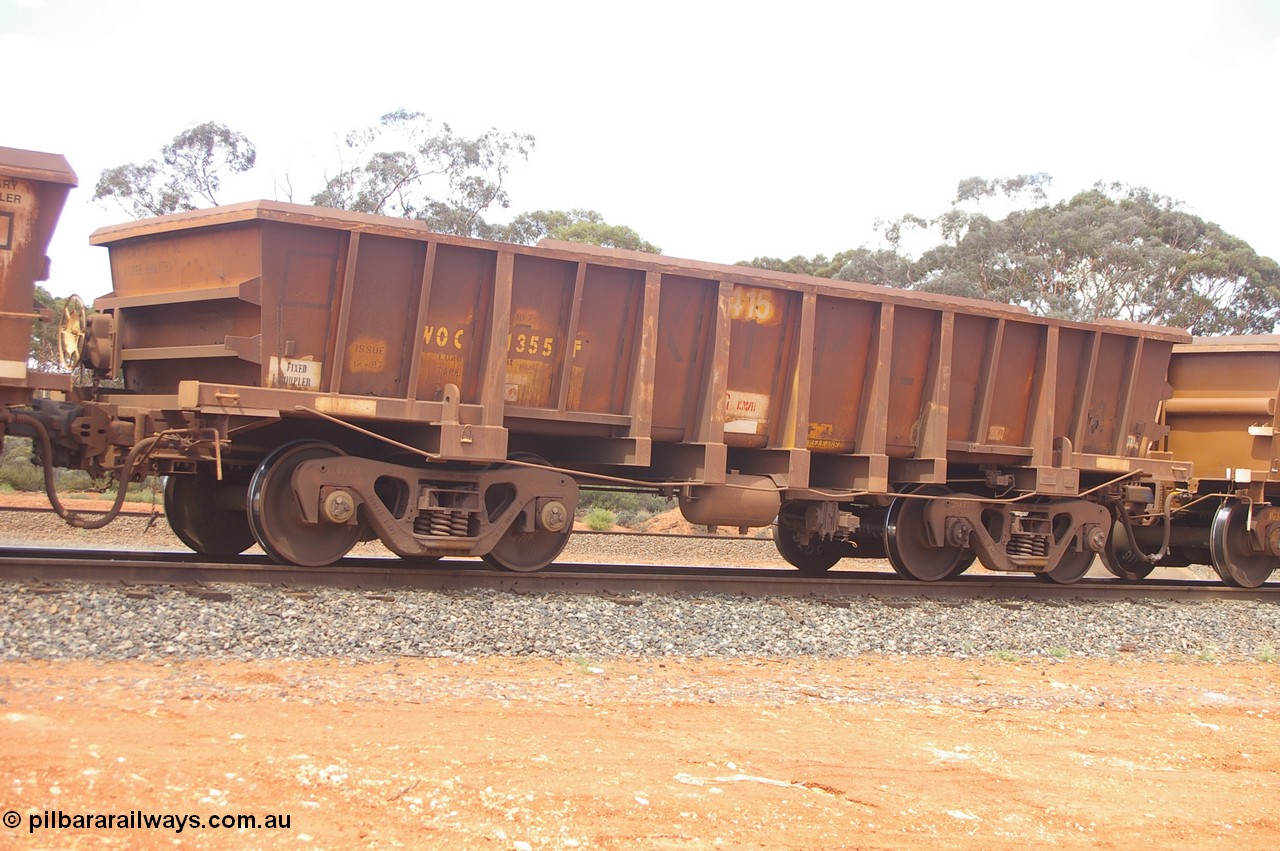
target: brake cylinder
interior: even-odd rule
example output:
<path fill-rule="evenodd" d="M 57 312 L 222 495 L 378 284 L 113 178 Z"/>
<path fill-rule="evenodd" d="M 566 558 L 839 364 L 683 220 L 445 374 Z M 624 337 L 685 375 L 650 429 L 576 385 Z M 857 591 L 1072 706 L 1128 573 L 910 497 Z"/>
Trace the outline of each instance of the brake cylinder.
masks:
<path fill-rule="evenodd" d="M 729 473 L 724 484 L 688 486 L 680 491 L 679 506 L 684 517 L 690 522 L 698 525 L 717 526 L 758 527 L 771 524 L 777 515 L 780 505 L 780 490 L 769 477 Z"/>

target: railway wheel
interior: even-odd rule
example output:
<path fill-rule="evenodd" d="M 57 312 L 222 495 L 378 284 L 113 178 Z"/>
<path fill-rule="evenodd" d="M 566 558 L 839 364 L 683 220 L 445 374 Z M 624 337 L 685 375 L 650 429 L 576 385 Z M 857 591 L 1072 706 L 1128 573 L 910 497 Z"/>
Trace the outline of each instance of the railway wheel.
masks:
<path fill-rule="evenodd" d="M 807 544 L 801 544 L 796 530 L 775 524 L 773 528 L 773 536 L 776 548 L 785 560 L 803 573 L 809 575 L 818 575 L 827 571 L 842 559 L 848 552 L 847 545 L 829 539 L 825 540 L 816 535 L 811 535 Z"/>
<path fill-rule="evenodd" d="M 311 524 L 304 522 L 299 504 L 292 487 L 292 475 L 302 462 L 340 456 L 345 453 L 330 444 L 313 441 L 297 441 L 282 445 L 267 455 L 255 471 L 248 489 L 248 514 L 249 524 L 257 541 L 271 558 L 281 563 L 315 567 L 331 564 L 346 555 L 364 533 L 364 524 L 349 525 L 326 523 Z"/>
<path fill-rule="evenodd" d="M 1248 523 L 1251 507 L 1246 502 L 1232 501 L 1224 503 L 1214 516 L 1210 529 L 1210 551 L 1212 566 L 1225 583 L 1238 587 L 1253 588 L 1262 585 L 1280 563 L 1278 559 L 1269 553 L 1257 553 L 1250 548 Z"/>
<path fill-rule="evenodd" d="M 1155 565 L 1142 558 L 1133 548 L 1123 523 L 1117 520 L 1113 525 L 1111 533 L 1101 554 L 1104 566 L 1114 577 L 1131 582 L 1143 580 L 1154 570 Z"/>
<path fill-rule="evenodd" d="M 1076 550 L 1069 544 L 1055 565 L 1049 570 L 1035 573 L 1036 578 L 1043 582 L 1065 585 L 1077 582 L 1088 572 L 1097 554 L 1081 542 L 1080 550 Z M 1053 530 L 1054 540 L 1060 543 L 1072 533 L 1072 520 L 1070 514 L 1062 513 L 1053 516 Z"/>
<path fill-rule="evenodd" d="M 493 549 L 481 557 L 483 561 L 493 567 L 514 572 L 535 572 L 551 564 L 565 547 L 572 531 L 572 517 L 558 519 L 552 522 L 563 522 L 563 527 L 558 531 L 552 531 L 546 528 L 517 529 L 515 524 L 509 527 Z M 548 462 L 539 456 L 529 453 L 514 453 L 509 457 L 513 460 L 545 466 L 549 466 Z"/>
<path fill-rule="evenodd" d="M 194 475 L 171 475 L 167 477 L 164 493 L 165 514 L 172 531 L 187 547 L 202 555 L 229 557 L 244 552 L 256 542 L 244 505 L 244 485 L 218 481 L 215 476 L 202 470 Z M 222 507 L 237 502 L 241 507 L 237 509 Z"/>
<path fill-rule="evenodd" d="M 950 492 L 940 486 L 924 486 L 909 492 L 914 496 L 898 496 L 892 502 L 886 515 L 884 539 L 886 555 L 895 571 L 903 578 L 925 581 L 938 581 L 957 577 L 971 566 L 976 555 L 966 547 L 947 544 L 935 547 L 929 543 L 924 517 L 927 501 L 914 495 L 946 496 Z"/>
<path fill-rule="evenodd" d="M 1088 549 L 1079 552 L 1069 549 L 1061 557 L 1056 565 L 1051 570 L 1035 573 L 1036 578 L 1043 582 L 1066 585 L 1079 581 L 1088 571 L 1092 565 L 1096 554 Z"/>

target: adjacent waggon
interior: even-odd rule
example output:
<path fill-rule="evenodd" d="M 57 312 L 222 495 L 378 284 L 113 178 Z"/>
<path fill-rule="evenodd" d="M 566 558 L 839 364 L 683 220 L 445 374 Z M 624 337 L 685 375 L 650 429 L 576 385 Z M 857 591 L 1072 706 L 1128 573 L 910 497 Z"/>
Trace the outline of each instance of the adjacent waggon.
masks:
<path fill-rule="evenodd" d="M 1072 583 L 1100 553 L 1113 572 L 1130 576 L 1181 551 L 1165 542 L 1151 553 L 1142 544 L 1196 499 L 1192 465 L 1175 438 L 1177 399 L 1167 382 L 1171 354 L 1191 339 L 1182 331 L 1114 322 L 1082 323 L 1039 318 L 1018 307 L 564 243 L 519 246 L 436 234 L 411 221 L 259 200 L 99 229 L 90 241 L 109 250 L 113 287 L 83 316 L 73 300 L 63 319 L 66 355 L 94 377 L 59 398 L 38 398 L 5 414 L 9 433 L 31 435 L 43 465 L 166 477 L 165 512 L 178 537 L 199 553 L 227 557 L 257 544 L 278 561 L 313 566 L 333 563 L 362 538 L 376 537 L 400 557 L 426 562 L 447 555 L 476 555 L 501 568 L 532 572 L 554 561 L 571 533 L 580 486 L 650 490 L 676 494 L 685 517 L 697 524 L 748 527 L 772 524 L 781 555 L 804 572 L 823 572 L 845 557 L 885 558 L 905 577 L 931 581 L 958 575 L 972 563 Z M 1265 494 L 1223 486 L 1199 501 L 1258 506 Z"/>
<path fill-rule="evenodd" d="M 1187 488 L 1168 481 L 1157 484 L 1164 509 L 1144 516 L 1121 513 L 1104 557 L 1113 573 L 1128 578 L 1145 577 L 1155 565 L 1211 564 L 1225 583 L 1245 587 L 1261 586 L 1280 565 L 1280 446 L 1277 442 L 1277 397 L 1280 393 L 1280 336 L 1260 336 L 1196 338 L 1191 344 L 1174 346 L 1170 370 L 1173 395 L 1163 403 L 1162 419 L 1169 431 L 1163 447 L 1169 455 L 1191 462 L 1196 477 Z"/>
<path fill-rule="evenodd" d="M 42 317 L 33 307 L 35 282 L 46 280 L 49 273 L 48 246 L 70 190 L 77 185 L 76 175 L 64 157 L 55 154 L 0 147 L 0 410 L 28 402 L 35 391 L 47 389 L 66 391 L 71 387 L 69 376 L 37 372 L 29 369 L 32 321 Z"/>

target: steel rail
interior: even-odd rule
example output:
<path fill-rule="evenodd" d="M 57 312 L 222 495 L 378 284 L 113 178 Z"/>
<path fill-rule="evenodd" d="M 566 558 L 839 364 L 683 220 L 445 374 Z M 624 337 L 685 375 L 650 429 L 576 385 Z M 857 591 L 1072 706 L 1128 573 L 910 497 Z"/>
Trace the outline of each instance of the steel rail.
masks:
<path fill-rule="evenodd" d="M 50 506 L 17 506 L 7 505 L 0 507 L 0 513 L 32 513 L 57 515 Z M 157 504 L 154 510 L 144 510 L 140 508 L 124 508 L 118 513 L 117 517 L 148 517 L 155 516 L 164 517 L 163 505 Z M 142 506 L 146 503 L 132 503 L 126 502 L 125 506 Z M 87 509 L 91 513 L 98 513 L 96 509 Z M 67 500 L 73 504 L 75 500 Z"/>
<path fill-rule="evenodd" d="M 787 569 L 658 565 L 557 564 L 535 574 L 493 570 L 478 560 L 458 559 L 417 566 L 395 558 L 349 558 L 325 569 L 280 565 L 262 556 L 242 556 L 233 561 L 211 559 L 187 552 L 55 550 L 20 547 L 0 547 L 0 580 L 42 583 L 86 582 L 104 584 L 204 587 L 218 584 L 340 588 L 379 591 L 408 589 L 454 591 L 489 589 L 522 594 L 577 593 L 625 598 L 638 593 L 677 595 L 716 594 L 762 597 L 816 598 L 827 601 L 863 596 L 890 598 L 1022 600 L 1026 601 L 1103 600 L 1229 600 L 1280 603 L 1280 583 L 1268 583 L 1256 589 L 1241 589 L 1206 580 L 1144 580 L 1132 584 L 1116 579 L 1089 579 L 1067 586 L 1046 583 L 1025 575 L 972 574 L 952 580 L 926 583 L 905 580 L 886 572 L 840 568 L 814 578 Z"/>

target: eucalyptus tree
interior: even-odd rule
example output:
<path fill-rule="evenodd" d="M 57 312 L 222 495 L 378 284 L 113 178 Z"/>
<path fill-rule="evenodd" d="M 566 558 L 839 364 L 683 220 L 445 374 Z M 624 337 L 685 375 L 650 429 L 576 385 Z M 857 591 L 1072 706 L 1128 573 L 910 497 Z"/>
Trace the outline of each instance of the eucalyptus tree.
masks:
<path fill-rule="evenodd" d="M 1055 205 L 1047 202 L 1050 177 L 1042 173 L 999 179 L 970 178 L 960 182 L 950 207 L 935 216 L 911 214 L 876 222 L 885 247 L 852 249 L 827 257 L 779 259 L 760 256 L 746 265 L 1023 305 L 1036 314 L 1082 320 L 1112 318 L 1186 328 L 1196 334 L 1272 333 L 1280 320 L 1280 266 L 1217 225 L 1185 211 L 1180 203 L 1147 188 L 1102 182 Z M 1000 216 L 986 214 L 976 207 L 999 196 L 1020 207 Z M 914 257 L 904 247 L 923 238 L 938 241 Z"/>
<path fill-rule="evenodd" d="M 491 237 L 521 244 L 534 244 L 543 238 L 651 253 L 661 253 L 661 248 L 646 240 L 630 226 L 608 224 L 600 213 L 592 210 L 574 209 L 570 210 L 539 210 L 518 215 L 507 225 L 494 229 Z"/>
<path fill-rule="evenodd" d="M 399 109 L 383 115 L 377 124 L 348 133 L 341 149 L 342 166 L 311 199 L 313 205 L 422 220 L 435 231 L 468 236 L 487 236 L 492 228 L 481 215 L 491 207 L 508 208 L 511 202 L 505 183 L 514 162 L 527 160 L 536 142 L 531 135 L 491 129 L 473 138 L 456 134 L 447 123 L 438 123 L 421 112 Z"/>
<path fill-rule="evenodd" d="M 931 222 L 944 233 L 943 241 L 912 264 L 912 288 L 970 296 L 1024 305 L 1037 314 L 1084 320 L 1111 318 L 1186 328 L 1196 334 L 1271 333 L 1280 319 L 1280 266 L 1217 225 L 1183 210 L 1178 202 L 1145 188 L 1101 183 L 1061 203 L 1014 211 L 1000 219 L 963 211 L 956 206 Z"/>
<path fill-rule="evenodd" d="M 256 148 L 246 136 L 216 122 L 205 122 L 183 131 L 161 149 L 160 158 L 112 167 L 101 172 L 92 198 L 97 201 L 113 200 L 135 219 L 194 209 L 204 204 L 217 205 L 222 173 L 242 173 L 252 169 L 256 161 Z"/>

